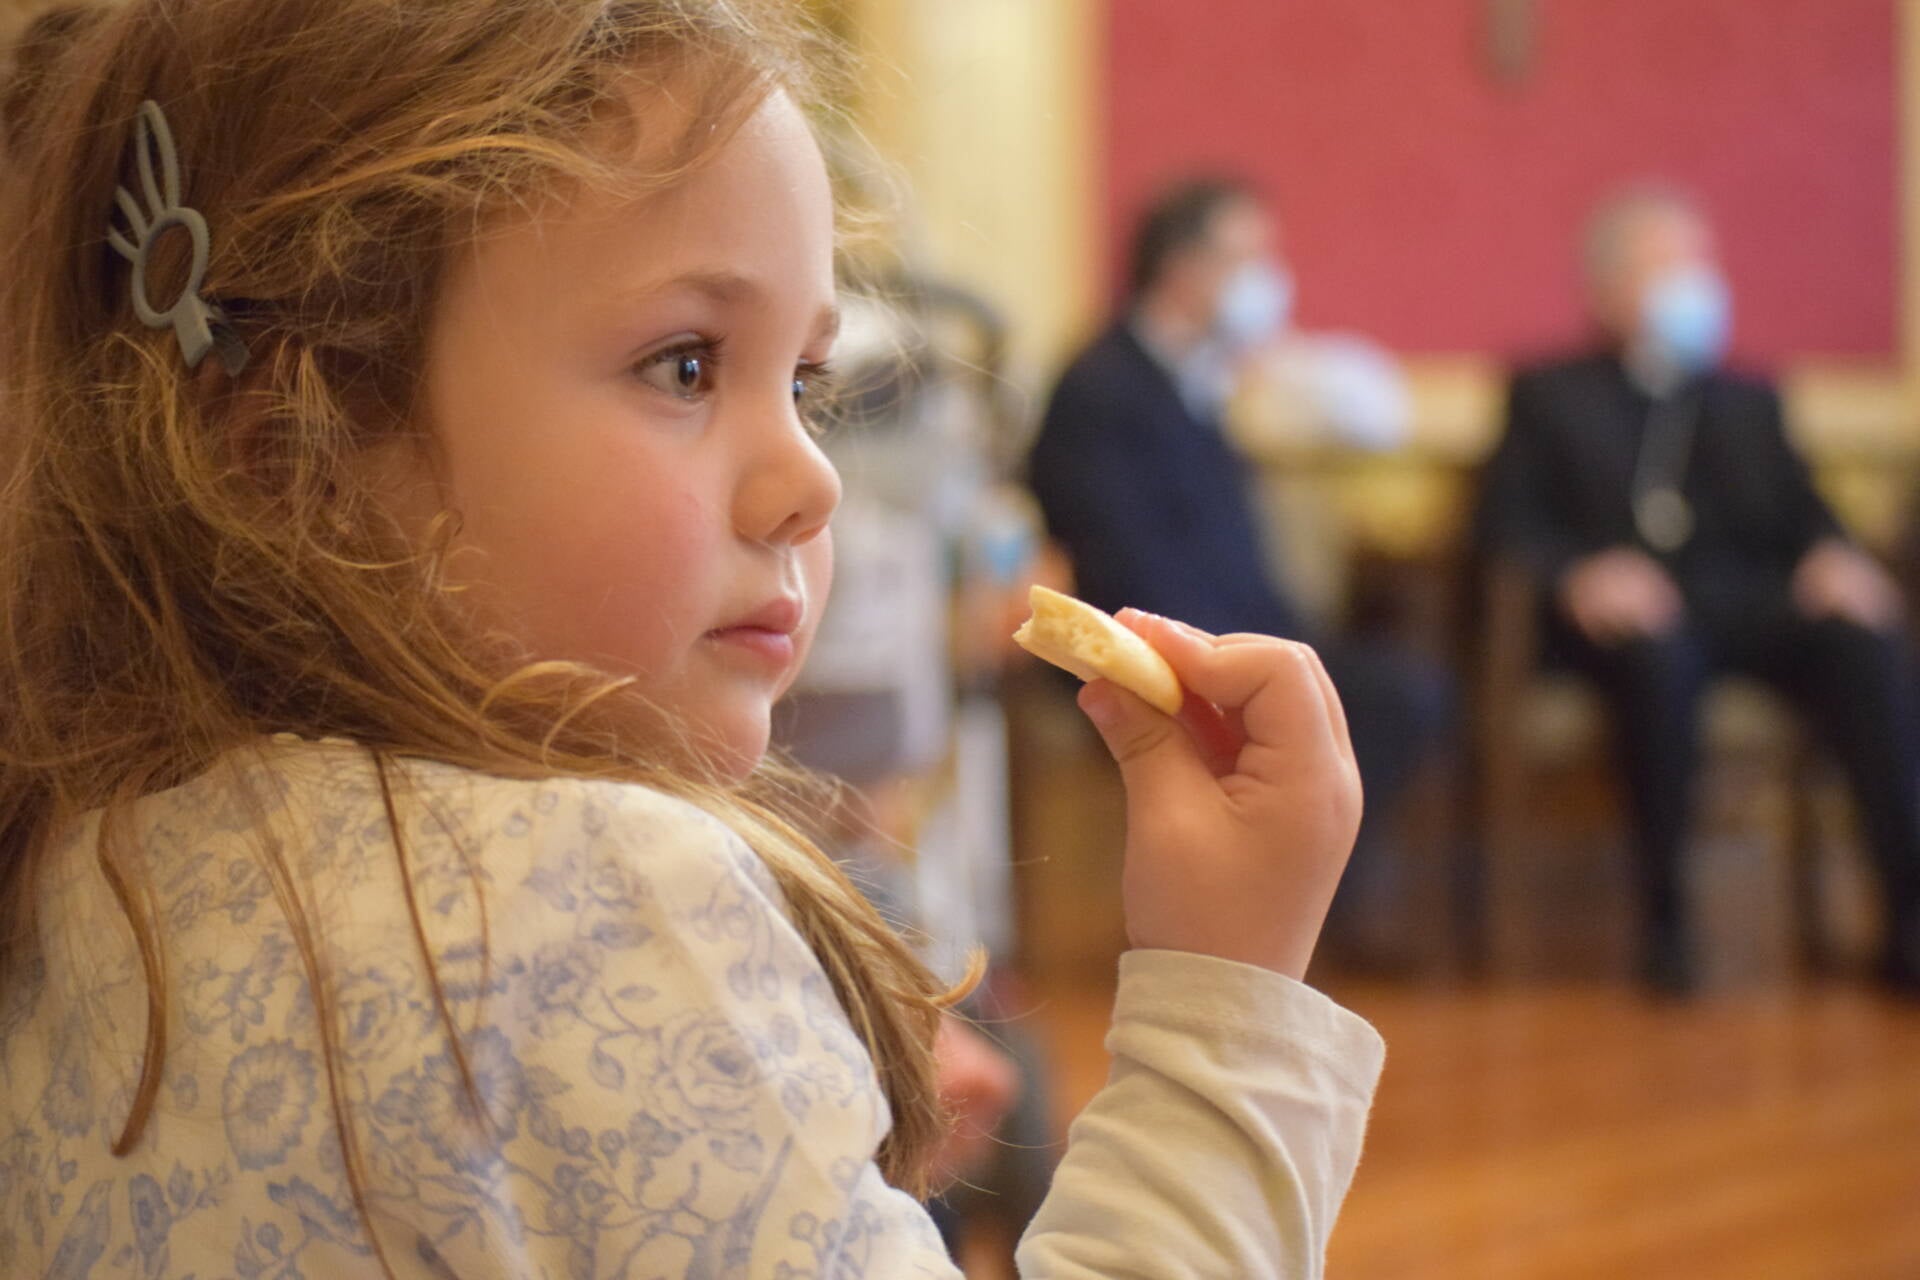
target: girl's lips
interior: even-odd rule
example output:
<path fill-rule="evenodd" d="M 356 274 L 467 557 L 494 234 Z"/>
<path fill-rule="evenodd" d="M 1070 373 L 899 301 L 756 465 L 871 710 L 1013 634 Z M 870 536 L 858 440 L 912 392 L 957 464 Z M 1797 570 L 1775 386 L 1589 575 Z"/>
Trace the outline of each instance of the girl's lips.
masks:
<path fill-rule="evenodd" d="M 793 667 L 797 654 L 796 635 L 806 614 L 803 600 L 794 596 L 782 595 L 769 600 L 726 624 L 707 633 L 707 637 L 728 652 L 741 654 L 781 672 Z"/>
<path fill-rule="evenodd" d="M 716 629 L 715 634 L 734 630 L 751 629 L 786 634 L 791 634 L 798 630 L 804 617 L 805 607 L 801 600 L 792 596 L 780 596 L 766 602 L 750 612 L 730 620 L 727 625 Z"/>
<path fill-rule="evenodd" d="M 724 648 L 756 658 L 778 669 L 785 669 L 793 664 L 796 654 L 795 638 L 791 632 L 760 626 L 741 625 L 719 629 L 709 633 L 709 638 Z"/>

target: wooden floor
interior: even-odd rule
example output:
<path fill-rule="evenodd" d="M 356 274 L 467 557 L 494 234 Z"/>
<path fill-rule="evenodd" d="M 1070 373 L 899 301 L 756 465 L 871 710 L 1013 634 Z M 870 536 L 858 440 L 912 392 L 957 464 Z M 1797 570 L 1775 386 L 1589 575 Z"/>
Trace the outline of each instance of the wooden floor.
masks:
<path fill-rule="evenodd" d="M 1376 1023 L 1390 1051 L 1361 1168 L 1333 1240 L 1330 1280 L 1909 1280 L 1920 1275 L 1920 1010 L 1844 985 L 1719 997 L 1684 1007 L 1655 1005 L 1622 988 L 1596 986 L 1501 990 L 1428 990 L 1374 985 L 1338 988 L 1340 999 Z M 1027 1025 L 1051 1043 L 1062 1110 L 1076 1109 L 1105 1077 L 1101 1040 L 1109 993 L 1083 985 L 1054 984 Z"/>

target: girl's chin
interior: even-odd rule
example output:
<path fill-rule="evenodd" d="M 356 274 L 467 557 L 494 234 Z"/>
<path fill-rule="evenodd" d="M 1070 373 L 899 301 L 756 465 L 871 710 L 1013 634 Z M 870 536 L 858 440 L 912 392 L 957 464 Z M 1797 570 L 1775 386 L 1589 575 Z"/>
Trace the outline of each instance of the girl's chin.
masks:
<path fill-rule="evenodd" d="M 737 723 L 713 727 L 698 735 L 699 746 L 705 761 L 719 779 L 732 783 L 743 781 L 757 768 L 765 757 L 769 746 L 770 730 L 768 717 L 763 714 L 754 723 Z"/>

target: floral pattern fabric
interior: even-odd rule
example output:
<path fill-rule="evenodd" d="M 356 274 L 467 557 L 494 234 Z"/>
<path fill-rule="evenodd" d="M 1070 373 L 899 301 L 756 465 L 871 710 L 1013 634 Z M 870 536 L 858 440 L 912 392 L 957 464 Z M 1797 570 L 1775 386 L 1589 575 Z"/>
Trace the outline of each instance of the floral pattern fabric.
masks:
<path fill-rule="evenodd" d="M 920 1206 L 882 1182 L 872 1158 L 889 1122 L 871 1064 L 760 861 L 718 821 L 640 786 L 572 780 L 507 781 L 421 761 L 395 769 L 399 849 L 369 757 L 351 745 L 278 741 L 135 806 L 128 829 L 146 861 L 165 950 L 167 1058 L 148 1125 L 127 1157 L 110 1154 L 133 1103 L 146 1034 L 147 989 L 132 935 L 97 868 L 98 819 L 66 835 L 39 890 L 38 954 L 0 990 L 0 1275 L 268 1280 L 379 1275 L 376 1249 L 400 1277 L 768 1277 L 957 1276 Z M 336 1119 L 343 1113 L 363 1172 L 364 1206 L 354 1204 Z M 321 973 L 319 1006 L 294 920 L 306 923 Z M 432 952 L 445 1014 L 460 1031 L 456 1054 L 420 947 Z M 283 878 L 259 852 L 265 839 L 282 851 Z M 335 1054 L 322 1052 L 321 1017 L 334 1029 Z"/>

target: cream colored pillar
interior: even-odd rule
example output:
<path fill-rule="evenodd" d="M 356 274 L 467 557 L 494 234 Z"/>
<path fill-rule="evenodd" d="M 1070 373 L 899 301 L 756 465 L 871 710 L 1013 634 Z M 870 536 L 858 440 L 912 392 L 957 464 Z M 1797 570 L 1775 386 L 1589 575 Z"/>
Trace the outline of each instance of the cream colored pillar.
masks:
<path fill-rule="evenodd" d="M 1038 387 L 1098 318 L 1094 149 L 1099 0 L 844 0 L 841 13 L 866 62 L 855 116 L 885 158 L 899 169 L 909 185 L 909 238 L 924 265 L 989 297 L 1013 322 L 1015 380 Z"/>

